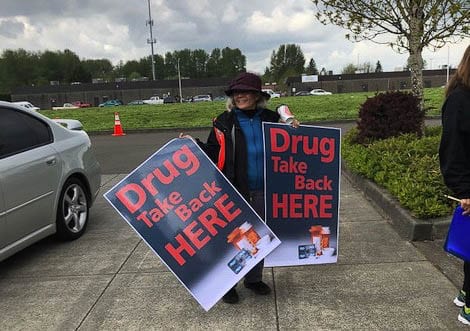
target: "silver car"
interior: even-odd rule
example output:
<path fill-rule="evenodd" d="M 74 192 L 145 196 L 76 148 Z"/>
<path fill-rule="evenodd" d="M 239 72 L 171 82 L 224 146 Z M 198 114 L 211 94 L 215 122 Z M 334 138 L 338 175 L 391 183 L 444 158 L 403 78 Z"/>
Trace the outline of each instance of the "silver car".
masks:
<path fill-rule="evenodd" d="M 197 95 L 192 98 L 192 102 L 208 102 L 212 101 L 212 99 L 210 95 Z"/>
<path fill-rule="evenodd" d="M 333 92 L 326 91 L 322 89 L 314 89 L 310 91 L 310 94 L 313 95 L 331 95 L 332 93 Z"/>
<path fill-rule="evenodd" d="M 0 261 L 39 240 L 54 233 L 62 239 L 73 240 L 81 236 L 86 229 L 89 217 L 89 209 L 97 196 L 100 185 L 100 166 L 91 150 L 91 143 L 87 134 L 81 130 L 71 130 L 38 113 L 8 102 L 0 102 Z"/>

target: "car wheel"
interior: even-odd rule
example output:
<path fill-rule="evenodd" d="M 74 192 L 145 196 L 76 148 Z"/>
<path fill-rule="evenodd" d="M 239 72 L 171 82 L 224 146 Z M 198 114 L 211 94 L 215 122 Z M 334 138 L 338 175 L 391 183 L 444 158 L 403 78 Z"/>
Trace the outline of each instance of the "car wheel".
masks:
<path fill-rule="evenodd" d="M 75 178 L 69 178 L 64 185 L 60 197 L 58 205 L 56 222 L 57 228 L 57 234 L 59 238 L 66 240 L 73 240 L 79 238 L 84 232 L 87 226 L 89 214 L 89 201 L 87 196 L 85 187 L 81 181 Z"/>

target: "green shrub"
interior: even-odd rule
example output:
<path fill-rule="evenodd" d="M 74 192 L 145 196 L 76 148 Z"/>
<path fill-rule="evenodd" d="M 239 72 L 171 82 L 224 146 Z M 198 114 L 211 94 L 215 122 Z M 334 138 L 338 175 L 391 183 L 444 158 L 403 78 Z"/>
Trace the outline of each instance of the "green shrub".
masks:
<path fill-rule="evenodd" d="M 357 142 L 364 144 L 377 140 L 384 139 L 406 133 L 413 133 L 417 135 L 421 135 L 424 121 L 425 111 L 420 109 L 420 99 L 408 92 L 394 91 L 392 92 L 380 93 L 368 99 L 360 106 L 358 122 L 358 127 Z"/>
<path fill-rule="evenodd" d="M 443 182 L 440 172 L 438 158 L 438 147 L 440 139 L 440 129 L 426 129 L 426 136 L 419 137 L 415 134 L 406 134 L 378 141 L 365 145 L 355 143 L 358 130 L 354 129 L 350 130 L 343 140 L 342 149 L 342 158 L 350 170 L 367 178 L 388 190 L 399 202 L 404 208 L 408 209 L 413 216 L 423 219 L 449 215 L 452 211 L 452 203 L 443 196 L 449 193 Z"/>

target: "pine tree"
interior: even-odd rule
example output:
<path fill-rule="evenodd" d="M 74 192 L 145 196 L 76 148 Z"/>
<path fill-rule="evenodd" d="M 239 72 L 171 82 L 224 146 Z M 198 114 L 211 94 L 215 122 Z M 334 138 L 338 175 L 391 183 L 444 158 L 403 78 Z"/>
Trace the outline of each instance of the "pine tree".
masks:
<path fill-rule="evenodd" d="M 375 71 L 376 73 L 381 72 L 383 72 L 383 69 L 381 64 L 379 60 L 378 60 L 376 64 Z"/>

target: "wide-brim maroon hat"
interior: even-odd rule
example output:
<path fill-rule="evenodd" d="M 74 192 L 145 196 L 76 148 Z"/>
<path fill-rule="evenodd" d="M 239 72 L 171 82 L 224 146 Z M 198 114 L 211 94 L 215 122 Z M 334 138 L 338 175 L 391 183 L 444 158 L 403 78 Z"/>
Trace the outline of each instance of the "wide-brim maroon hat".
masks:
<path fill-rule="evenodd" d="M 255 74 L 246 72 L 242 72 L 235 78 L 231 81 L 229 85 L 227 90 L 225 90 L 225 94 L 228 96 L 232 95 L 234 91 L 254 91 L 258 92 L 268 99 L 271 97 L 268 93 L 262 91 L 262 83 L 260 77 Z"/>

